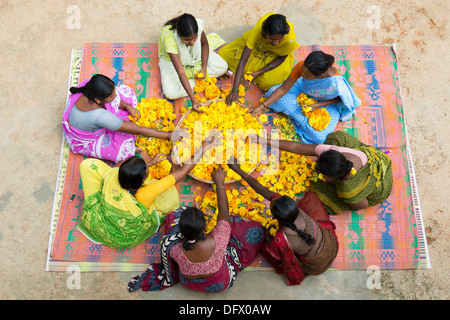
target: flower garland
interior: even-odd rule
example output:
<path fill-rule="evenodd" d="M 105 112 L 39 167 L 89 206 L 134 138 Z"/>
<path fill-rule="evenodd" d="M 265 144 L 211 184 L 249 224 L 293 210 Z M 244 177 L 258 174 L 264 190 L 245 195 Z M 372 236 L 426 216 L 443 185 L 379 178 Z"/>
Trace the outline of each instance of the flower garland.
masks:
<path fill-rule="evenodd" d="M 328 111 L 324 108 L 320 107 L 311 112 L 312 108 L 307 106 L 318 102 L 314 98 L 309 98 L 306 94 L 302 93 L 297 97 L 297 100 L 301 106 L 303 114 L 308 118 L 309 125 L 315 129 L 316 131 L 320 131 L 325 129 L 330 124 L 331 118 Z"/>

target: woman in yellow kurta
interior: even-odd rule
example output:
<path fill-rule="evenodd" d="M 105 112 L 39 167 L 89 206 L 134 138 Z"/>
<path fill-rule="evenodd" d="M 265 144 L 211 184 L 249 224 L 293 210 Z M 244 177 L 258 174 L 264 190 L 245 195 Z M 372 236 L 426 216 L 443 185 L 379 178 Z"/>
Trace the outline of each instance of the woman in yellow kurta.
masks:
<path fill-rule="evenodd" d="M 218 53 L 228 64 L 229 69 L 235 73 L 235 77 L 232 91 L 227 98 L 227 104 L 237 99 L 238 93 L 238 88 L 243 74 L 247 73 L 253 76 L 254 81 L 262 90 L 266 91 L 273 86 L 281 83 L 290 75 L 294 60 L 293 52 L 299 47 L 294 30 L 294 26 L 287 20 L 285 16 L 273 13 L 268 13 L 258 20 L 258 22 L 255 27 L 243 34 L 243 36 L 224 46 L 220 49 Z"/>

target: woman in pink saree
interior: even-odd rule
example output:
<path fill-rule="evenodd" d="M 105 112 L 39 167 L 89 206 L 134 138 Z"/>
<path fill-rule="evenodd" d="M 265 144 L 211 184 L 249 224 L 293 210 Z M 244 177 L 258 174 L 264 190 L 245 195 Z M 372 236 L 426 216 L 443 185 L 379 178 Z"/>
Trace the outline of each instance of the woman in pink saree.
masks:
<path fill-rule="evenodd" d="M 136 119 L 140 119 L 140 112 L 136 109 L 137 99 L 133 90 L 125 85 L 116 86 L 114 81 L 103 75 L 98 74 L 84 81 L 77 87 L 70 87 L 71 94 L 64 111 L 62 124 L 64 136 L 72 152 L 90 157 L 117 162 L 123 161 L 135 155 L 136 151 L 135 143 L 137 135 L 170 140 L 173 133 L 139 126 L 129 120 L 130 115 Z"/>

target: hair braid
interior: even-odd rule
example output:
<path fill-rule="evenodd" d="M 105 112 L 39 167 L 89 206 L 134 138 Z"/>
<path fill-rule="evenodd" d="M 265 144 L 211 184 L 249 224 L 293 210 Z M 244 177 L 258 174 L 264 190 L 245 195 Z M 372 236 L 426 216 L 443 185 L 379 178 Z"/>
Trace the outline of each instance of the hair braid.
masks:
<path fill-rule="evenodd" d="M 312 236 L 298 229 L 295 224 L 291 224 L 289 228 L 293 230 L 294 231 L 296 231 L 299 236 L 309 245 L 313 245 L 315 240 Z"/>

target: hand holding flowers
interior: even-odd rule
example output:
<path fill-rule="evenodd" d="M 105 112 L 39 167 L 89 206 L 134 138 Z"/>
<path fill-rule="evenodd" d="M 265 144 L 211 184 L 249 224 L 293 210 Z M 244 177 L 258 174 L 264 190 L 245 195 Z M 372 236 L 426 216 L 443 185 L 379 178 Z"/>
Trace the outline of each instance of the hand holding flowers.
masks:
<path fill-rule="evenodd" d="M 331 118 L 326 108 L 321 107 L 328 105 L 322 102 L 318 102 L 314 99 L 310 98 L 305 94 L 301 93 L 297 98 L 298 103 L 301 105 L 303 113 L 309 119 L 308 124 L 312 127 L 317 131 L 323 130 L 327 127 L 331 120 Z"/>
<path fill-rule="evenodd" d="M 226 172 L 222 166 L 220 165 L 213 169 L 213 171 L 211 175 L 213 180 L 217 187 L 224 187 L 225 178 L 226 176 Z"/>
<path fill-rule="evenodd" d="M 153 166 L 165 160 L 167 160 L 167 158 L 166 154 L 162 153 L 157 153 L 154 157 L 149 160 L 146 160 L 146 163 L 148 167 L 149 167 Z"/>
<path fill-rule="evenodd" d="M 141 115 L 139 110 L 128 103 L 127 103 L 122 100 L 120 102 L 119 108 L 125 111 L 128 111 L 131 117 L 136 121 L 140 119 Z"/>

